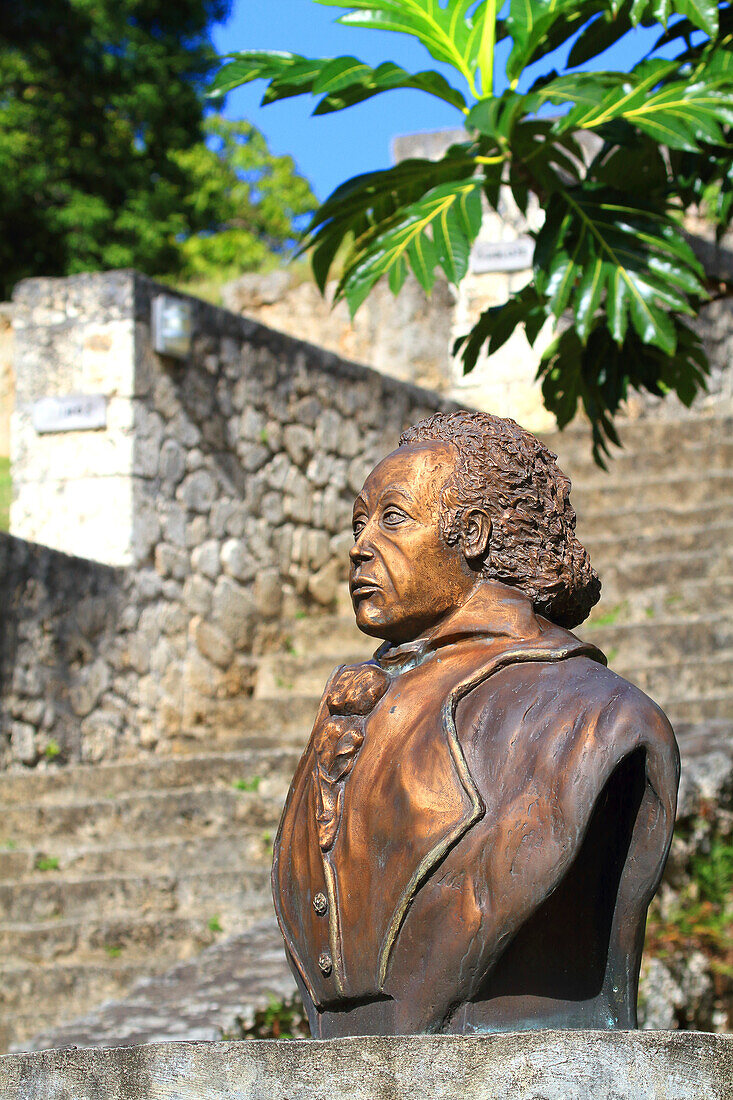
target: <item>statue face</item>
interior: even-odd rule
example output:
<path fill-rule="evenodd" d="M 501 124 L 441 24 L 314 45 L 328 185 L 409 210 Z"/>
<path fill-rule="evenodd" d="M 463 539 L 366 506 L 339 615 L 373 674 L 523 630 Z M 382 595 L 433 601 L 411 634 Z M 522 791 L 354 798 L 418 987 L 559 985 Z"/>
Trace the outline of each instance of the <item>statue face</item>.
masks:
<path fill-rule="evenodd" d="M 353 522 L 355 543 L 350 553 L 351 563 L 349 585 L 357 623 L 362 632 L 397 643 L 412 640 L 437 624 L 466 600 L 476 577 L 469 566 L 460 547 L 446 545 L 441 535 L 439 524 L 441 490 L 454 471 L 458 456 L 451 444 L 435 442 L 403 446 L 383 460 L 370 474 L 354 505 Z"/>

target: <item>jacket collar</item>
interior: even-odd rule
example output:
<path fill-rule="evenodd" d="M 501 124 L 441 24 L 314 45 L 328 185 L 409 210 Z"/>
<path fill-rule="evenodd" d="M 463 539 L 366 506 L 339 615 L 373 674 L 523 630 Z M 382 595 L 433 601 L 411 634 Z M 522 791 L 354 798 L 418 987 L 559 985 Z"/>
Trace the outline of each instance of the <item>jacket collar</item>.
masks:
<path fill-rule="evenodd" d="M 545 641 L 551 646 L 579 640 L 568 631 L 537 615 L 529 598 L 517 589 L 495 581 L 484 581 L 476 588 L 467 601 L 424 635 L 397 646 L 385 641 L 375 652 L 374 659 L 379 666 L 394 674 L 405 672 L 418 666 L 434 651 L 447 645 L 476 640 L 495 641 L 509 647 L 522 642 L 540 644 Z M 606 665 L 606 658 L 595 646 L 585 646 L 589 656 Z"/>

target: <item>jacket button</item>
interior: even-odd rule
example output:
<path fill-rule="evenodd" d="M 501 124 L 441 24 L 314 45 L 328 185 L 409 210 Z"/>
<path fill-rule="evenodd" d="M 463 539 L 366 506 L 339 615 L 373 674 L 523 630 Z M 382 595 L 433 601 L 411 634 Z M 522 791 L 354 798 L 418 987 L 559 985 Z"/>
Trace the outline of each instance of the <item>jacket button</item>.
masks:
<path fill-rule="evenodd" d="M 326 952 L 324 952 L 319 955 L 318 962 L 319 968 L 326 977 L 331 973 L 332 967 L 332 961 L 331 956 Z"/>
<path fill-rule="evenodd" d="M 318 892 L 314 897 L 312 902 L 315 912 L 319 915 L 324 915 L 328 908 L 328 902 L 324 893 Z"/>

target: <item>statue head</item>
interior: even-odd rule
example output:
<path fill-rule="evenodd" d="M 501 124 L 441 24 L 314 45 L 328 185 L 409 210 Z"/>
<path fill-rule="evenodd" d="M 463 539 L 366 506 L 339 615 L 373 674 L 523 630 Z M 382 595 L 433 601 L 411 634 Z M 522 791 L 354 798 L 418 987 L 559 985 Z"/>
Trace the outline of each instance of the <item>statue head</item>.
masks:
<path fill-rule="evenodd" d="M 372 471 L 354 505 L 354 546 L 351 551 L 350 586 L 358 625 L 364 632 L 397 643 L 416 638 L 461 606 L 481 582 L 494 581 L 516 588 L 531 601 L 536 612 L 565 627 L 581 624 L 600 595 L 600 583 L 586 552 L 575 536 L 576 516 L 569 499 L 570 481 L 556 465 L 556 457 L 536 438 L 513 421 L 478 412 L 437 413 L 404 432 L 397 448 Z"/>

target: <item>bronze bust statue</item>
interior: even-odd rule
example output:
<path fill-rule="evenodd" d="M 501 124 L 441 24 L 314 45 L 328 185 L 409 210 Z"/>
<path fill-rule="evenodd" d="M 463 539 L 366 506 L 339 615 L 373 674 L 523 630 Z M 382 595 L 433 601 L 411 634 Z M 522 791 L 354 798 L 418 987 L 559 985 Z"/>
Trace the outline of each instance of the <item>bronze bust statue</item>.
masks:
<path fill-rule="evenodd" d="M 545 446 L 513 422 L 473 411 L 434 415 L 402 434 L 399 447 L 372 471 L 354 505 L 350 587 L 358 627 L 383 641 L 370 662 L 335 669 L 326 686 L 312 734 L 292 782 L 276 841 L 272 877 L 277 916 L 314 1036 L 326 1038 L 353 1034 L 468 1033 L 540 1027 L 633 1028 L 646 910 L 661 877 L 671 840 L 678 782 L 678 753 L 672 729 L 661 710 L 639 690 L 609 670 L 601 651 L 570 634 L 598 599 L 601 585 L 577 537 L 568 481 Z"/>

